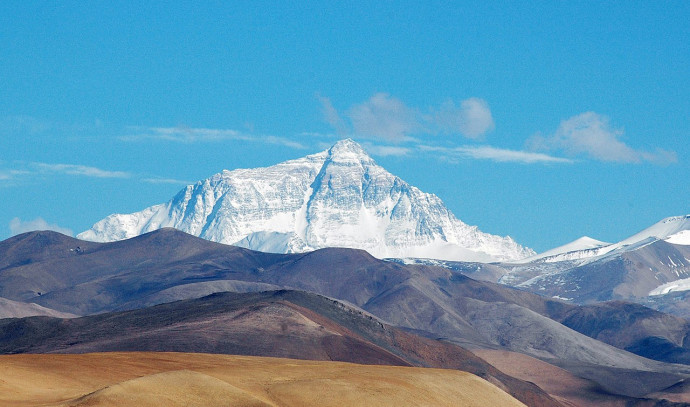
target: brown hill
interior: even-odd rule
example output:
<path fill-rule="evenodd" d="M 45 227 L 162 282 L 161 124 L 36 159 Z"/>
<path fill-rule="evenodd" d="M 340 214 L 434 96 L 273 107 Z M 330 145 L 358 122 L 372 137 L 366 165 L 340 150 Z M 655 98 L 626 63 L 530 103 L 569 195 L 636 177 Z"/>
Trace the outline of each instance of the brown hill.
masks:
<path fill-rule="evenodd" d="M 362 406 L 366 405 L 393 406 L 519 406 L 525 406 L 488 382 L 468 373 L 452 370 L 381 366 L 368 366 L 344 363 L 200 354 L 152 353 L 106 353 L 78 355 L 13 355 L 0 357 L 0 404 L 7 406 L 57 405 L 62 406 L 212 406 Z"/>

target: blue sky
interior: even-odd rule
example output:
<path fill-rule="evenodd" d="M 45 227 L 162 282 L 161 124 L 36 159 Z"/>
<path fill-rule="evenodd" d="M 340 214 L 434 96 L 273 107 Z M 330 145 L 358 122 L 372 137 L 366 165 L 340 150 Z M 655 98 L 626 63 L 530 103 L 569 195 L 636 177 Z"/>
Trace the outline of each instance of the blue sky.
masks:
<path fill-rule="evenodd" d="M 688 179 L 690 168 L 690 2 L 454 2 L 344 2 L 340 5 L 318 2 L 187 2 L 135 4 L 131 2 L 57 2 L 3 1 L 0 10 L 0 239 L 36 227 L 49 227 L 77 234 L 111 213 L 129 213 L 167 200 L 186 184 L 226 169 L 265 166 L 319 151 L 345 136 L 360 142 L 382 166 L 424 191 L 438 194 L 460 219 L 490 233 L 509 235 L 540 252 L 585 235 L 615 242 L 669 216 L 690 213 Z"/>

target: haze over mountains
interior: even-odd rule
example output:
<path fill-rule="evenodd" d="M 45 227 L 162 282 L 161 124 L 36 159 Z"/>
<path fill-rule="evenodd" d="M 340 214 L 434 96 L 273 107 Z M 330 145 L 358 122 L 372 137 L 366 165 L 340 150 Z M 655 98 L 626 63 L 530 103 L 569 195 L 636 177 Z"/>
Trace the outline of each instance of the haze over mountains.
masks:
<path fill-rule="evenodd" d="M 326 151 L 265 168 L 225 171 L 186 187 L 167 203 L 153 206 L 133 214 L 114 214 L 98 222 L 89 230 L 77 235 L 80 239 L 104 242 L 125 239 L 164 227 L 172 227 L 212 241 L 237 245 L 265 252 L 294 253 L 329 247 L 344 247 L 364 249 L 376 257 L 416 257 L 476 261 L 515 260 L 534 254 L 530 249 L 522 247 L 510 238 L 487 234 L 458 220 L 435 195 L 425 193 L 383 169 L 354 141 L 347 139 L 338 142 Z"/>

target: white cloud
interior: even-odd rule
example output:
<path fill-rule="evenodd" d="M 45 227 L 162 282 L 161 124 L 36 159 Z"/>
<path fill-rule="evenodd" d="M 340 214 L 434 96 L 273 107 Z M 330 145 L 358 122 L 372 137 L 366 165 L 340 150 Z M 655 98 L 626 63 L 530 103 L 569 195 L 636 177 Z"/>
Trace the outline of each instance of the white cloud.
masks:
<path fill-rule="evenodd" d="M 69 164 L 59 164 L 37 163 L 32 164 L 43 172 L 58 173 L 99 178 L 127 178 L 131 177 L 131 173 L 120 171 L 110 171 L 88 166 Z"/>
<path fill-rule="evenodd" d="M 365 102 L 352 106 L 344 115 L 352 123 L 352 129 L 349 133 L 354 137 L 378 138 L 398 143 L 407 142 L 407 146 L 364 143 L 365 149 L 373 155 L 382 156 L 409 156 L 417 152 L 425 152 L 432 153 L 443 159 L 456 162 L 463 159 L 490 160 L 496 162 L 507 162 L 527 164 L 574 163 L 572 159 L 558 157 L 538 152 L 503 149 L 487 145 L 473 146 L 440 147 L 421 144 L 413 135 L 421 133 L 431 134 L 448 133 L 460 135 L 472 139 L 479 139 L 495 127 L 491 111 L 486 101 L 475 97 L 462 100 L 458 106 L 451 100 L 444 103 L 438 108 L 430 108 L 428 114 L 422 114 L 419 109 L 409 107 L 400 100 L 385 93 L 377 93 Z M 316 95 L 321 103 L 325 121 L 331 124 L 334 128 L 347 125 L 328 98 Z"/>
<path fill-rule="evenodd" d="M 52 230 L 69 236 L 73 236 L 73 231 L 67 228 L 61 227 L 55 224 L 50 224 L 41 217 L 27 221 L 22 221 L 20 218 L 16 217 L 9 222 L 9 228 L 13 236 L 19 234 L 32 231 L 41 230 Z"/>
<path fill-rule="evenodd" d="M 460 159 L 473 159 L 488 160 L 496 162 L 508 162 L 526 164 L 570 163 L 575 162 L 569 159 L 551 156 L 546 154 L 497 148 L 485 145 L 483 146 L 470 146 L 450 147 L 419 146 L 421 150 L 434 153 L 445 159 L 453 161 Z"/>
<path fill-rule="evenodd" d="M 348 110 L 347 115 L 352 123 L 354 133 L 361 136 L 382 138 L 391 141 L 403 141 L 411 134 L 423 130 L 418 118 L 418 114 L 415 110 L 408 107 L 400 100 L 384 93 L 377 93 L 368 100 L 360 104 L 354 105 Z"/>
<path fill-rule="evenodd" d="M 217 142 L 232 140 L 254 142 L 269 144 L 280 145 L 297 149 L 305 149 L 304 145 L 288 138 L 283 137 L 254 135 L 245 133 L 230 129 L 189 128 L 180 126 L 178 127 L 136 127 L 132 128 L 138 133 L 119 137 L 120 141 L 131 142 L 135 142 L 147 140 L 154 140 L 176 142 L 189 144 L 194 143 Z"/>
<path fill-rule="evenodd" d="M 448 101 L 441 105 L 440 109 L 436 113 L 434 119 L 437 126 L 445 133 L 460 133 L 469 138 L 476 139 L 484 135 L 495 127 L 492 115 L 487 102 L 479 98 L 470 98 L 462 101 L 458 108 L 453 101 Z"/>
<path fill-rule="evenodd" d="M 563 121 L 553 135 L 544 137 L 537 135 L 528 140 L 527 144 L 532 150 L 553 151 L 563 151 L 570 156 L 585 155 L 597 160 L 608 162 L 638 163 L 644 161 L 660 164 L 668 164 L 677 161 L 675 153 L 659 149 L 653 153 L 634 149 L 619 139 L 624 133 L 623 129 L 612 128 L 608 117 L 592 112 L 586 112 Z"/>
<path fill-rule="evenodd" d="M 397 142 L 406 141 L 413 141 L 412 136 L 416 134 L 458 134 L 473 139 L 480 138 L 495 127 L 492 115 L 487 102 L 479 98 L 470 98 L 462 101 L 458 107 L 452 100 L 443 103 L 440 107 L 428 109 L 429 113 L 423 113 L 420 109 L 408 106 L 400 100 L 385 93 L 377 93 L 366 101 L 352 106 L 345 114 L 347 123 L 333 106 L 330 99 L 321 96 L 317 96 L 322 106 L 322 113 L 325 121 L 333 127 L 339 135 L 349 134 L 353 136 L 376 138 Z"/>

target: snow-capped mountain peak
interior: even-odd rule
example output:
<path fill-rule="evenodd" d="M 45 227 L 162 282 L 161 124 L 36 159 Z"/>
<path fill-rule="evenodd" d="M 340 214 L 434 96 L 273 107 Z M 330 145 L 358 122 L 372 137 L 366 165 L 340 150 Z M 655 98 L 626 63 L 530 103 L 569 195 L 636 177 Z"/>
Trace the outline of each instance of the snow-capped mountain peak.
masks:
<path fill-rule="evenodd" d="M 586 237 L 581 238 L 566 245 L 555 248 L 531 257 L 522 259 L 519 263 L 537 262 L 544 262 L 553 263 L 563 261 L 575 260 L 592 261 L 600 258 L 634 250 L 661 240 L 674 244 L 690 245 L 690 215 L 665 218 L 653 225 L 623 240 L 613 244 L 602 242 Z"/>
<path fill-rule="evenodd" d="M 348 138 L 336 142 L 332 147 L 328 149 L 328 159 L 335 162 L 358 164 L 359 163 L 369 165 L 375 164 L 374 161 L 358 143 Z"/>
<path fill-rule="evenodd" d="M 424 193 L 377 165 L 359 144 L 349 138 L 338 142 L 326 151 L 264 168 L 227 170 L 185 188 L 167 203 L 153 206 L 140 212 L 126 215 L 116 214 L 103 219 L 78 237 L 86 240 L 109 241 L 124 239 L 163 227 L 173 227 L 209 240 L 272 252 L 301 252 L 324 247 L 347 247 L 363 249 L 378 257 L 424 257 L 451 260 L 489 261 L 518 259 L 535 253 L 529 249 L 523 248 L 508 237 L 489 235 L 458 220 L 435 195 Z"/>

